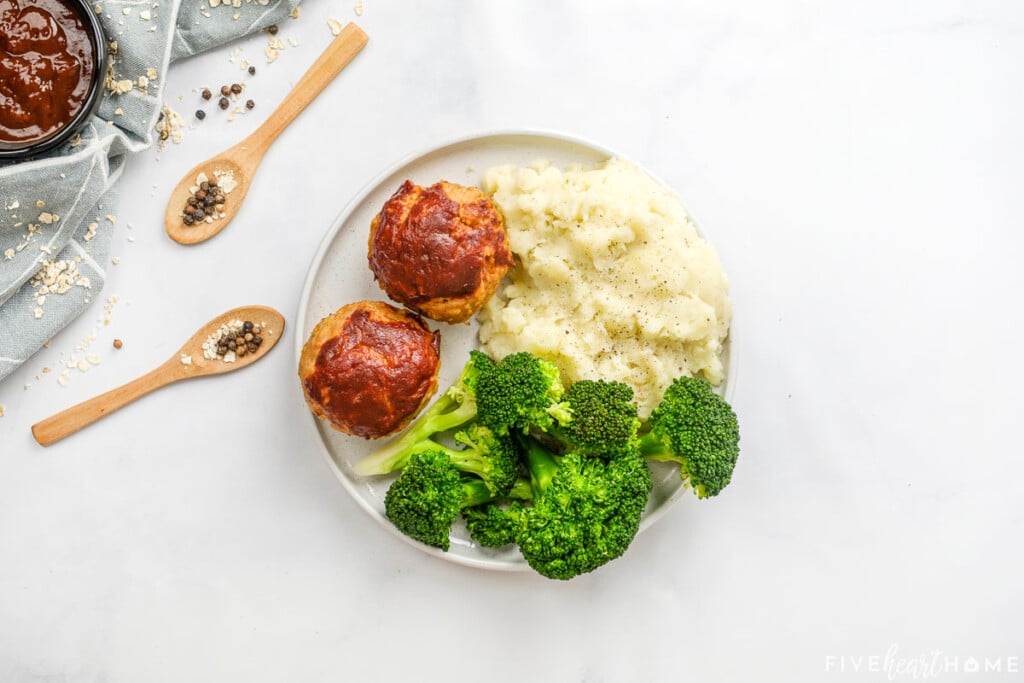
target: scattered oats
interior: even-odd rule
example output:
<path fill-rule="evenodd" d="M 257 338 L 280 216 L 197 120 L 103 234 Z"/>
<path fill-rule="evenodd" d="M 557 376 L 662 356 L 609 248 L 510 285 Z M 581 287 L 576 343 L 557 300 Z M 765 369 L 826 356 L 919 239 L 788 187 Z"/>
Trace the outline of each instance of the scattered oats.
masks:
<path fill-rule="evenodd" d="M 327 23 L 332 34 L 335 36 L 339 35 L 343 28 L 343 24 L 336 19 L 332 18 L 328 18 Z"/>
<path fill-rule="evenodd" d="M 115 215 L 111 214 L 108 214 L 104 217 L 111 223 L 115 223 L 117 219 Z"/>
<path fill-rule="evenodd" d="M 356 16 L 362 16 L 364 9 L 362 0 L 357 0 L 354 9 Z"/>
<path fill-rule="evenodd" d="M 34 310 L 34 317 L 37 319 L 41 318 L 44 314 L 43 308 L 37 307 Z"/>
<path fill-rule="evenodd" d="M 52 369 L 48 366 L 44 366 L 42 369 L 42 373 L 44 374 L 48 374 Z"/>
<path fill-rule="evenodd" d="M 127 237 L 127 241 L 130 242 L 135 242 L 135 240 L 134 236 L 130 235 L 128 236 Z"/>
<path fill-rule="evenodd" d="M 113 93 L 119 95 L 127 93 L 133 89 L 134 85 L 133 81 L 129 79 L 121 79 L 113 82 Z"/>
<path fill-rule="evenodd" d="M 102 14 L 103 9 L 101 5 L 95 3 L 94 7 L 94 11 L 98 14 Z"/>
<path fill-rule="evenodd" d="M 105 326 L 110 324 L 114 306 L 118 303 L 119 299 L 118 295 L 110 295 L 106 300 L 104 307 L 104 316 L 101 320 Z"/>
<path fill-rule="evenodd" d="M 280 39 L 271 37 L 268 41 L 268 44 L 264 51 L 268 64 L 274 62 L 280 55 L 281 51 L 285 49 L 285 44 Z"/>
<path fill-rule="evenodd" d="M 90 369 L 90 365 L 84 360 L 76 360 L 75 366 L 80 372 L 85 373 Z"/>
<path fill-rule="evenodd" d="M 98 228 L 99 227 L 97 222 L 90 222 L 87 226 L 87 231 L 84 236 L 84 241 L 90 241 L 96 236 Z"/>
<path fill-rule="evenodd" d="M 211 8 L 213 7 L 217 7 L 221 5 L 221 0 L 209 0 L 209 4 Z"/>
<path fill-rule="evenodd" d="M 131 9 L 130 7 L 125 7 L 122 9 L 122 13 L 126 16 L 130 14 L 132 10 Z"/>
<path fill-rule="evenodd" d="M 0 417 L 3 417 L 5 414 L 5 406 L 2 404 L 0 404 Z M 25 385 L 27 386 L 25 387 L 29 386 L 31 385 Z"/>
<path fill-rule="evenodd" d="M 41 223 L 49 225 L 53 223 L 59 218 L 53 214 L 49 212 L 43 212 L 39 215 L 38 219 Z"/>
<path fill-rule="evenodd" d="M 18 200 L 13 200 L 9 205 L 5 206 L 5 210 L 14 210 L 20 207 L 20 204 Z"/>
<path fill-rule="evenodd" d="M 92 365 L 99 365 L 102 361 L 102 357 L 97 354 L 88 354 L 85 359 Z"/>
<path fill-rule="evenodd" d="M 114 110 L 114 114 L 119 116 L 124 114 L 123 109 L 119 107 Z"/>
<path fill-rule="evenodd" d="M 75 133 L 72 137 L 69 144 L 73 148 L 78 146 L 81 142 L 81 136 L 79 133 Z"/>
<path fill-rule="evenodd" d="M 111 261 L 113 265 L 118 265 L 120 262 L 120 258 L 115 256 L 116 257 L 112 257 Z"/>
<path fill-rule="evenodd" d="M 218 170 L 213 172 L 217 180 L 218 186 L 222 189 L 225 195 L 229 194 L 236 188 L 238 184 L 233 175 L 233 171 L 228 171 Z"/>
<path fill-rule="evenodd" d="M 146 71 L 146 76 L 150 81 L 157 80 L 158 74 L 156 67 L 148 67 Z"/>
<path fill-rule="evenodd" d="M 239 19 L 241 15 L 239 12 L 235 12 L 234 14 L 233 12 L 232 18 L 233 20 L 237 20 Z"/>
<path fill-rule="evenodd" d="M 290 37 L 289 36 L 288 41 L 292 47 L 298 47 L 300 43 L 299 42 L 296 38 Z"/>
<path fill-rule="evenodd" d="M 42 200 L 37 200 L 36 203 L 37 208 L 41 208 L 45 207 L 45 202 Z"/>
<path fill-rule="evenodd" d="M 291 12 L 289 16 L 293 19 L 298 19 L 300 15 L 300 8 L 299 6 L 295 6 Z"/>
<path fill-rule="evenodd" d="M 6 260 L 12 260 L 15 254 L 15 250 L 12 248 L 7 248 L 4 252 L 4 256 Z"/>
<path fill-rule="evenodd" d="M 180 362 L 184 365 L 192 365 L 192 356 L 190 355 L 182 354 L 180 358 Z"/>
<path fill-rule="evenodd" d="M 165 105 L 162 109 L 163 116 L 159 120 L 156 125 L 156 130 L 159 137 L 159 148 L 163 148 L 169 139 L 176 144 L 179 144 L 183 138 L 183 130 L 186 124 L 182 116 Z"/>
<path fill-rule="evenodd" d="M 141 20 L 147 21 L 151 19 L 151 12 L 148 10 L 142 10 L 139 14 Z"/>
<path fill-rule="evenodd" d="M 68 375 L 66 370 L 63 370 L 59 376 L 58 375 L 57 382 L 63 387 L 68 387 Z"/>

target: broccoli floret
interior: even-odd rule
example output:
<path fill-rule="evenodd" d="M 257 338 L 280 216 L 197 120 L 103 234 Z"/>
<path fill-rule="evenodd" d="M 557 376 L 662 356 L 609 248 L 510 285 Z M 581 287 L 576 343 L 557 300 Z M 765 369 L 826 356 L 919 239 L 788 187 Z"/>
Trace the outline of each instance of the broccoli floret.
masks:
<path fill-rule="evenodd" d="M 739 430 L 737 416 L 729 404 L 714 392 L 710 384 L 702 379 L 683 376 L 673 381 L 645 424 L 639 443 L 640 453 L 649 460 L 679 463 L 681 477 L 694 491 L 700 499 L 718 495 L 730 481 L 739 453 Z"/>
<path fill-rule="evenodd" d="M 449 538 L 452 524 L 464 508 L 483 505 L 497 500 L 498 496 L 479 478 L 464 475 L 452 462 L 448 454 L 442 449 L 429 449 L 412 455 L 399 475 L 386 492 L 384 502 L 386 516 L 402 533 L 421 542 L 448 551 L 450 543 Z M 523 478 L 509 490 L 508 495 L 520 496 L 529 494 L 529 483 Z"/>
<path fill-rule="evenodd" d="M 516 542 L 522 529 L 526 507 L 520 500 L 513 500 L 505 504 L 493 502 L 463 510 L 463 516 L 472 539 L 482 546 L 494 548 L 509 545 Z M 533 496 L 528 482 L 526 482 L 526 490 L 519 498 L 529 499 Z"/>
<path fill-rule="evenodd" d="M 411 455 L 398 477 L 387 490 L 384 501 L 386 516 L 402 533 L 428 545 L 448 550 L 451 527 L 462 508 L 473 505 L 479 505 L 495 499 L 482 480 L 465 476 L 452 464 L 447 454 L 439 450 L 427 450 Z"/>
<path fill-rule="evenodd" d="M 364 476 L 388 474 L 404 467 L 410 456 L 428 439 L 440 433 L 456 429 L 474 420 L 477 412 L 476 386 L 482 373 L 492 368 L 496 364 L 485 354 L 472 349 L 469 359 L 455 382 L 432 404 L 419 416 L 406 432 L 387 443 L 355 464 L 354 469 L 357 474 Z"/>
<path fill-rule="evenodd" d="M 634 452 L 640 426 L 637 405 L 633 402 L 634 393 L 631 387 L 619 381 L 591 380 L 581 380 L 571 384 L 565 392 L 564 401 L 569 407 L 571 418 L 564 426 L 556 424 L 549 431 L 551 439 L 564 451 L 572 451 L 587 455 L 611 458 Z"/>
<path fill-rule="evenodd" d="M 475 389 L 480 421 L 498 433 L 533 429 L 546 430 L 557 422 L 567 422 L 570 418 L 568 409 L 562 398 L 565 390 L 557 366 L 528 352 L 517 352 L 506 356 L 480 375 Z"/>
<path fill-rule="evenodd" d="M 509 434 L 495 434 L 490 428 L 478 423 L 471 423 L 467 428 L 454 434 L 454 440 L 466 447 L 459 450 L 444 448 L 455 466 L 462 472 L 474 474 L 483 480 L 493 494 L 501 496 L 507 495 L 520 476 L 520 457 L 515 443 Z"/>
<path fill-rule="evenodd" d="M 637 452 L 608 461 L 572 452 L 558 456 L 531 437 L 523 437 L 525 462 L 531 478 L 532 504 L 523 508 L 521 526 L 516 539 L 523 557 L 534 570 L 548 578 L 565 580 L 592 571 L 623 554 L 637 533 L 652 485 L 647 465 Z"/>

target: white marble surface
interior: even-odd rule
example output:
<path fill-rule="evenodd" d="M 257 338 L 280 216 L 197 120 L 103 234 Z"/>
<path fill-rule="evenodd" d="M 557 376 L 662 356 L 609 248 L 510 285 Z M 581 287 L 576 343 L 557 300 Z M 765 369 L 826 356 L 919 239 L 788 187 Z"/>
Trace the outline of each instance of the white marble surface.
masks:
<path fill-rule="evenodd" d="M 107 294 L 120 297 L 106 326 L 100 302 L 0 387 L 0 682 L 490 680 L 613 681 L 900 680 L 928 670 L 950 680 L 1017 680 L 1024 669 L 1020 442 L 1016 435 L 1022 365 L 1020 192 L 1024 151 L 1024 4 L 984 1 L 834 2 L 410 2 L 366 0 L 358 18 L 352 0 L 309 0 L 279 35 L 299 42 L 267 66 L 260 35 L 173 67 L 164 90 L 168 103 L 188 117 L 199 100 L 193 89 L 242 75 L 228 57 L 236 47 L 258 67 L 248 91 L 258 108 L 228 124 L 216 109 L 177 144 L 133 158 L 124 179 Z M 452 137 L 509 127 L 553 129 L 592 139 L 637 159 L 677 189 L 718 248 L 733 281 L 739 373 L 734 402 L 742 422 L 743 451 L 733 485 L 718 500 L 680 502 L 618 561 L 569 583 L 462 567 L 429 556 L 381 531 L 332 477 L 303 411 L 290 340 L 248 371 L 164 389 L 47 450 L 31 440 L 31 423 L 144 372 L 172 353 L 198 323 L 243 302 L 271 304 L 293 320 L 310 259 L 337 212 L 372 177 L 403 155 Z M 272 147 L 239 222 L 208 244 L 187 249 L 168 241 L 160 226 L 166 192 L 193 163 L 253 130 L 329 40 L 327 17 L 359 21 L 372 43 Z M 62 387 L 47 373 L 91 334 L 104 362 Z"/>

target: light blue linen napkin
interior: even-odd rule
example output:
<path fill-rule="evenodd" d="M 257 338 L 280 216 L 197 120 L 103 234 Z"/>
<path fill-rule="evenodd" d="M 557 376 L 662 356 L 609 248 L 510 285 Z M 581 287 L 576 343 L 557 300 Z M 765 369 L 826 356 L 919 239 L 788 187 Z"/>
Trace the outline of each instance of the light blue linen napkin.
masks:
<path fill-rule="evenodd" d="M 292 13 L 300 0 L 94 0 L 110 44 L 112 70 L 97 114 L 76 139 L 42 156 L 15 162 L 0 162 L 0 381 L 35 353 L 42 345 L 101 297 L 117 209 L 117 182 L 127 156 L 147 149 L 158 141 L 157 125 L 161 115 L 163 79 L 171 63 L 283 21 Z"/>

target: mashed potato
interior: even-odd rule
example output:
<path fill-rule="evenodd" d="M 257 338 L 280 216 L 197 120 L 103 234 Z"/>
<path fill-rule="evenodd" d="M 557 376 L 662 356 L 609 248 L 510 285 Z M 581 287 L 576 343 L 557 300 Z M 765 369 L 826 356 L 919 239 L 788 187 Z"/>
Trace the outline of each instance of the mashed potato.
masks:
<path fill-rule="evenodd" d="M 714 249 L 699 234 L 676 195 L 627 160 L 613 159 L 595 168 L 573 166 L 562 169 L 541 161 L 526 167 L 503 166 L 487 170 L 482 185 L 504 214 L 512 250 L 518 261 L 501 289 L 479 313 L 481 347 L 495 357 L 526 350 L 554 361 L 568 382 L 585 378 L 623 381 L 633 387 L 642 416 L 648 415 L 669 383 L 679 375 L 703 376 L 717 386 L 723 379 L 722 353 L 731 318 L 727 279 Z"/>

